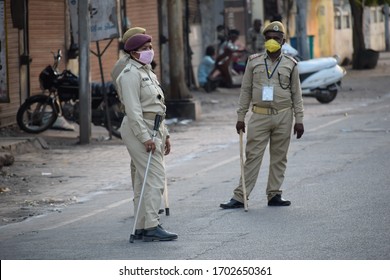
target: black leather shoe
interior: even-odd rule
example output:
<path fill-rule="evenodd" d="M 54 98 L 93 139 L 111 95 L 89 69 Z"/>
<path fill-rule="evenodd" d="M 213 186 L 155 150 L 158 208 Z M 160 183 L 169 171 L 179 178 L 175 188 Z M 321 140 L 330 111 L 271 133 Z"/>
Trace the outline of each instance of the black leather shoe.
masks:
<path fill-rule="evenodd" d="M 229 202 L 222 204 L 220 204 L 220 207 L 224 209 L 228 209 L 243 208 L 244 206 L 244 204 L 232 198 Z"/>
<path fill-rule="evenodd" d="M 159 241 L 169 241 L 174 240 L 178 238 L 178 235 L 174 233 L 169 232 L 165 230 L 160 225 L 156 227 L 151 229 L 146 229 L 144 230 L 143 239 L 144 242 Z"/>
<path fill-rule="evenodd" d="M 137 229 L 135 230 L 134 239 L 137 240 L 142 240 L 143 238 L 144 230 L 142 229 Z"/>
<path fill-rule="evenodd" d="M 268 201 L 268 206 L 290 206 L 291 204 L 291 202 L 287 200 L 282 199 L 282 198 L 280 194 L 277 194 Z"/>

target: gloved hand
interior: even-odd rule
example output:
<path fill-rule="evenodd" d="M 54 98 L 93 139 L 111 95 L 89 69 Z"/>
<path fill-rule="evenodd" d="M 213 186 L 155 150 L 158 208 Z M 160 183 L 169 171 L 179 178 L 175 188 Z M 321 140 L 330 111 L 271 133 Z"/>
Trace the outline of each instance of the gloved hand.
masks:
<path fill-rule="evenodd" d="M 244 134 L 245 132 L 245 122 L 239 121 L 238 120 L 236 124 L 236 128 L 238 135 L 240 132 L 240 130 L 242 130 Z"/>
<path fill-rule="evenodd" d="M 295 134 L 297 135 L 297 139 L 300 139 L 304 133 L 304 125 L 301 123 L 296 123 L 294 126 L 294 136 Z"/>

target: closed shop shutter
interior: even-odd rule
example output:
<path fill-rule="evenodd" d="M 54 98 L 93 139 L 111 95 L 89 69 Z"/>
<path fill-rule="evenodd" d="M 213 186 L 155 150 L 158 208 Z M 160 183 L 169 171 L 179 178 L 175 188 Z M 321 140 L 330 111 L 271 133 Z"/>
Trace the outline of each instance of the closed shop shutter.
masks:
<path fill-rule="evenodd" d="M 66 18 L 67 0 L 31 0 L 29 3 L 29 13 L 30 55 L 32 59 L 30 76 L 31 80 L 31 94 L 40 92 L 38 77 L 40 72 L 49 64 L 53 64 L 53 57 L 51 52 L 55 52 L 59 49 L 63 50 L 64 58 L 67 50 L 65 42 L 68 23 Z M 158 39 L 158 17 L 157 0 L 144 0 L 141 6 L 139 1 L 128 1 L 127 6 L 128 16 L 133 26 L 144 26 L 152 37 L 155 48 L 155 61 L 159 62 Z M 114 39 L 107 49 L 106 47 L 111 40 L 103 40 L 98 42 L 100 50 L 104 77 L 105 81 L 111 81 L 110 73 L 114 65 L 118 58 L 118 40 Z M 97 42 L 91 42 L 90 47 L 91 51 L 90 56 L 90 69 L 92 81 L 101 81 L 101 77 L 98 57 L 92 53 L 97 53 Z M 62 71 L 66 66 L 65 58 L 58 67 Z M 156 69 L 157 73 L 160 71 Z"/>
<path fill-rule="evenodd" d="M 48 65 L 53 63 L 53 56 L 52 52 L 57 52 L 58 49 L 61 49 L 63 53 L 66 51 L 65 46 L 65 0 L 33 0 L 29 2 L 29 35 L 30 57 L 32 58 L 32 62 L 30 65 L 30 82 L 31 90 L 30 94 L 33 95 L 41 92 L 38 78 L 41 71 Z M 63 60 L 59 66 L 60 71 L 65 68 L 65 64 Z"/>
<path fill-rule="evenodd" d="M 140 26 L 145 28 L 147 34 L 152 36 L 152 42 L 154 49 L 155 54 L 154 59 L 158 64 L 155 70 L 155 72 L 160 80 L 160 64 L 165 62 L 163 60 L 160 62 L 159 36 L 159 27 L 158 6 L 161 1 L 155 0 L 143 0 L 141 5 L 139 0 L 127 0 L 127 15 L 129 20 L 132 27 Z"/>
<path fill-rule="evenodd" d="M 0 103 L 0 127 L 3 127 L 15 124 L 16 122 L 16 113 L 19 107 L 20 103 L 19 93 L 20 91 L 19 78 L 19 56 L 18 39 L 19 33 L 17 28 L 13 28 L 10 5 L 10 1 L 5 1 L 5 14 L 6 22 L 5 26 L 6 34 L 7 60 L 4 64 L 7 68 L 7 78 L 9 102 L 7 103 Z"/>

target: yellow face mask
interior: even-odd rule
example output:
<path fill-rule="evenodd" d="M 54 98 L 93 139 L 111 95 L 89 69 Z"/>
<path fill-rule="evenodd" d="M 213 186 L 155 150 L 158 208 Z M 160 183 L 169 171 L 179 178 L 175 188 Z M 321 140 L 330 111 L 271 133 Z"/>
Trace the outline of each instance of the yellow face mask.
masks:
<path fill-rule="evenodd" d="M 270 39 L 265 42 L 265 48 L 271 53 L 277 52 L 281 47 L 281 46 L 277 41 L 273 39 Z"/>

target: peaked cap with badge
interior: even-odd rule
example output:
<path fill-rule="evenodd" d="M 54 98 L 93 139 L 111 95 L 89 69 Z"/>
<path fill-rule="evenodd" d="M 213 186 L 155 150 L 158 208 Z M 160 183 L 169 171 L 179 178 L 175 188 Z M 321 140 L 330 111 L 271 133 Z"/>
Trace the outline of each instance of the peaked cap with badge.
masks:
<path fill-rule="evenodd" d="M 125 42 L 131 37 L 137 34 L 144 34 L 146 33 L 146 29 L 141 27 L 135 27 L 128 29 L 124 34 L 122 40 L 123 43 L 127 43 Z"/>
<path fill-rule="evenodd" d="M 279 32 L 285 34 L 285 28 L 283 24 L 279 21 L 274 21 L 268 24 L 268 25 L 264 27 L 263 31 L 263 35 L 264 35 L 268 32 L 271 31 L 275 32 Z"/>

